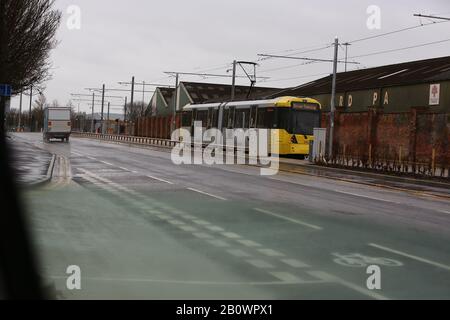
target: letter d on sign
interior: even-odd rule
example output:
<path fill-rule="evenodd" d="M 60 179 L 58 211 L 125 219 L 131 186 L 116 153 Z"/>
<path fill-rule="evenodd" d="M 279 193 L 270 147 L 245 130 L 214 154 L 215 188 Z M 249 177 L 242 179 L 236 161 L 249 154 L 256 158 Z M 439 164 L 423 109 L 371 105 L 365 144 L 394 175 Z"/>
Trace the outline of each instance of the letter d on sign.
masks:
<path fill-rule="evenodd" d="M 380 290 L 381 288 L 381 270 L 379 266 L 373 265 L 371 265 L 367 267 L 366 273 L 370 275 L 366 281 L 366 285 L 369 290 L 376 290 L 374 289 Z"/>
<path fill-rule="evenodd" d="M 80 267 L 75 265 L 72 265 L 67 267 L 66 274 L 68 274 L 69 275 L 66 281 L 66 286 L 68 290 L 81 290 L 81 271 Z"/>

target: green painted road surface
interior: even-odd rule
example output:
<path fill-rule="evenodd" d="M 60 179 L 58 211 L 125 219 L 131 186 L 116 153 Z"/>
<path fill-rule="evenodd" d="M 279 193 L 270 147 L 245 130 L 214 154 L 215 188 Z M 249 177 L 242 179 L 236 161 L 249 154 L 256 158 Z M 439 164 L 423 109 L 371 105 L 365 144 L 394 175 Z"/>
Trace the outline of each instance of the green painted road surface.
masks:
<path fill-rule="evenodd" d="M 31 143 L 56 155 L 53 179 L 47 185 L 24 192 L 23 196 L 40 261 L 42 275 L 58 299 L 368 299 L 450 299 L 450 204 L 447 200 L 307 175 L 282 172 L 272 177 L 260 177 L 258 168 L 243 166 L 176 166 L 170 161 L 170 153 L 84 139 L 72 138 L 70 144 L 55 143 L 43 144 L 40 135 L 20 134 L 15 143 Z M 66 268 L 72 265 L 81 267 L 81 290 L 68 290 Z M 367 268 L 372 264 L 381 268 L 381 289 L 370 290 L 367 286 Z"/>

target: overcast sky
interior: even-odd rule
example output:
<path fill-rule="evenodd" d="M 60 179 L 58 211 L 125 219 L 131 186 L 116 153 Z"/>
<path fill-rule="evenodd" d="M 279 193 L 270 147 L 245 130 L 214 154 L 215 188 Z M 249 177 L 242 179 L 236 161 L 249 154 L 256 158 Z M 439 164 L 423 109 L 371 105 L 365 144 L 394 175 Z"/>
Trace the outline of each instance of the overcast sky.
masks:
<path fill-rule="evenodd" d="M 104 83 L 111 88 L 120 88 L 119 81 L 130 81 L 133 74 L 137 81 L 154 81 L 170 84 L 175 80 L 164 75 L 163 71 L 208 72 L 225 74 L 233 59 L 257 61 L 259 53 L 291 54 L 300 51 L 319 48 L 330 44 L 336 35 L 342 43 L 391 31 L 430 22 L 430 20 L 413 17 L 413 13 L 450 15 L 450 0 L 400 0 L 396 1 L 376 0 L 307 1 L 303 0 L 199 0 L 155 1 L 133 0 L 122 1 L 112 0 L 56 0 L 56 5 L 64 16 L 56 38 L 61 42 L 51 54 L 53 79 L 46 84 L 45 95 L 50 102 L 56 99 L 63 105 L 70 101 L 70 93 L 90 93 L 83 88 L 100 86 Z M 358 42 L 349 47 L 349 57 L 375 52 L 405 47 L 441 40 L 450 39 L 450 22 L 427 26 L 370 40 Z M 316 63 L 302 66 L 299 60 L 269 59 L 260 62 L 257 74 L 271 78 L 257 85 L 280 87 L 295 86 L 322 76 L 332 71 L 331 63 Z M 450 55 L 450 41 L 434 45 L 353 59 L 361 65 L 349 65 L 349 69 L 375 66 L 406 61 Z M 381 11 L 381 29 L 371 29 L 366 26 L 369 16 L 366 12 L 370 5 L 377 5 Z M 66 11 L 71 4 L 81 8 L 81 28 L 70 30 L 66 25 L 70 16 Z M 333 54 L 332 47 L 318 51 L 301 54 L 298 56 L 331 59 Z M 182 76 L 181 81 L 194 81 L 228 83 L 231 79 Z M 89 111 L 88 102 L 79 104 L 82 111 Z M 18 108 L 19 101 L 16 97 L 11 104 Z M 152 95 L 145 94 L 146 104 Z M 342 59 L 345 53 L 341 49 L 339 54 Z M 135 98 L 142 101 L 142 93 Z M 239 81 L 243 84 L 249 84 L 244 80 Z M 343 64 L 338 69 L 343 72 Z"/>

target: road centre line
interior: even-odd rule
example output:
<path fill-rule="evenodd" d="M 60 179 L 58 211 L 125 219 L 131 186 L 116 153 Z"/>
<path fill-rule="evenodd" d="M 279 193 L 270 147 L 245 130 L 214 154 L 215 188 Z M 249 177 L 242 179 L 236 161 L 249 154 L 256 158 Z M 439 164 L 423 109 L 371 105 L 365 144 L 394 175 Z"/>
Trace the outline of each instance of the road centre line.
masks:
<path fill-rule="evenodd" d="M 174 183 L 164 179 L 149 175 L 146 175 L 146 177 L 162 182 L 173 185 Z"/>
<path fill-rule="evenodd" d="M 191 188 L 187 188 L 188 190 L 202 194 L 208 196 L 221 200 L 226 201 L 228 200 L 222 197 L 211 194 L 197 189 Z"/>
<path fill-rule="evenodd" d="M 375 248 L 392 253 L 412 259 L 418 261 L 438 267 L 448 271 L 450 271 L 450 266 L 440 263 L 436 262 L 420 257 L 410 254 L 393 249 L 373 243 L 369 243 L 368 245 Z"/>
<path fill-rule="evenodd" d="M 301 221 L 297 219 L 293 219 L 267 210 L 257 208 L 253 208 L 253 210 L 273 216 L 278 218 L 283 219 L 290 222 L 304 226 L 317 230 L 323 230 L 323 228 L 319 226 L 311 224 Z"/>

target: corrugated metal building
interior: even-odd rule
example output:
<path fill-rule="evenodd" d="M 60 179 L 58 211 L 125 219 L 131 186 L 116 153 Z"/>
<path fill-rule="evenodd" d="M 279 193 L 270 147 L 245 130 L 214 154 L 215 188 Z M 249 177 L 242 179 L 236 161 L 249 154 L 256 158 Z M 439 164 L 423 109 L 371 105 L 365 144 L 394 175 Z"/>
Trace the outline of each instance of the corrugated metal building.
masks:
<path fill-rule="evenodd" d="M 366 111 L 371 107 L 383 108 L 385 113 L 407 112 L 416 107 L 425 107 L 434 112 L 450 112 L 450 56 L 437 58 L 408 62 L 358 70 L 337 74 L 336 106 L 346 112 L 359 112 Z M 332 75 L 295 87 L 286 89 L 268 97 L 274 97 L 286 95 L 293 96 L 307 96 L 319 100 L 322 104 L 325 111 L 329 111 L 330 107 L 332 83 Z"/>
<path fill-rule="evenodd" d="M 178 90 L 176 111 L 181 111 L 184 106 L 191 103 L 199 104 L 203 103 L 221 101 L 226 101 L 230 100 L 231 94 L 231 85 L 225 84 L 202 83 L 192 82 L 180 82 Z M 157 88 L 150 102 L 149 107 L 151 108 L 153 116 L 167 116 L 172 114 L 175 106 L 174 96 L 175 90 L 166 88 Z M 235 86 L 235 100 L 256 99 L 280 91 L 280 88 L 255 87 L 249 92 L 250 87 L 246 86 Z"/>

